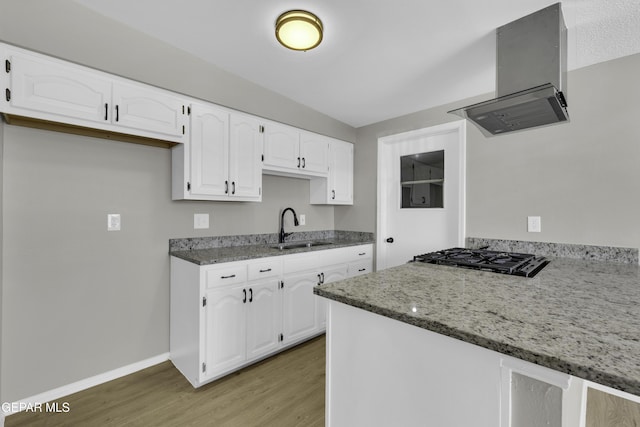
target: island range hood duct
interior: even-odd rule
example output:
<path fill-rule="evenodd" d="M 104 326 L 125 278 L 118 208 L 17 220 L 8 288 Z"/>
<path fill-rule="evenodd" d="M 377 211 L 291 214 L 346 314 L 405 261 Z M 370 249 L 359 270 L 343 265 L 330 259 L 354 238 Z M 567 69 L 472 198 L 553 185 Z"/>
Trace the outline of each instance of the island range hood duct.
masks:
<path fill-rule="evenodd" d="M 498 28 L 496 32 L 496 99 L 483 102 L 448 112 L 470 120 L 476 124 L 485 136 L 494 136 L 530 128 L 568 121 L 565 84 L 566 80 L 567 34 L 559 2 L 548 7 Z"/>

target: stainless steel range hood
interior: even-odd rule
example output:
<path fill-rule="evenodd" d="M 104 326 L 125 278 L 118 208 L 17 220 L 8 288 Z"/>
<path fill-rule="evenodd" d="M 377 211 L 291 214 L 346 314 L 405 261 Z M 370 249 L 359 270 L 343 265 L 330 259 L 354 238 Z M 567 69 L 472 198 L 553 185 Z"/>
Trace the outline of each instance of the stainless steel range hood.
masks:
<path fill-rule="evenodd" d="M 566 77 L 567 35 L 560 2 L 496 29 L 496 99 L 490 100 L 448 112 L 472 120 L 486 136 L 493 136 L 535 127 L 569 121 L 566 99 Z"/>

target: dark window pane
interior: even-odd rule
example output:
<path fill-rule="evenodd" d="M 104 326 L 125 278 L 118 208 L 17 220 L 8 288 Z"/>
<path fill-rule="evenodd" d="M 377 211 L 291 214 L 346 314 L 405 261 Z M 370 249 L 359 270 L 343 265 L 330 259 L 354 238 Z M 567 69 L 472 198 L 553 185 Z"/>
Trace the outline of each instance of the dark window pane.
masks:
<path fill-rule="evenodd" d="M 443 208 L 444 166 L 444 150 L 439 151 L 415 154 L 400 157 L 401 165 L 401 183 L 402 203 L 401 208 Z"/>

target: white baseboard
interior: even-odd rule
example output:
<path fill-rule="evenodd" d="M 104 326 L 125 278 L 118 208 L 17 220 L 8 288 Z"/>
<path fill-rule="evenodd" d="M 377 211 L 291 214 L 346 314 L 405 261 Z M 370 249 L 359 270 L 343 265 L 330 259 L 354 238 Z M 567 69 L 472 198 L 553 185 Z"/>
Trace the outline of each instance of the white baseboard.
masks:
<path fill-rule="evenodd" d="M 147 368 L 169 360 L 169 354 L 168 352 L 125 366 L 57 388 L 29 397 L 22 399 L 16 402 L 3 402 L 2 410 L 0 410 L 0 427 L 4 427 L 4 421 L 5 417 L 25 409 L 28 405 L 43 404 L 86 389 L 93 387 Z"/>

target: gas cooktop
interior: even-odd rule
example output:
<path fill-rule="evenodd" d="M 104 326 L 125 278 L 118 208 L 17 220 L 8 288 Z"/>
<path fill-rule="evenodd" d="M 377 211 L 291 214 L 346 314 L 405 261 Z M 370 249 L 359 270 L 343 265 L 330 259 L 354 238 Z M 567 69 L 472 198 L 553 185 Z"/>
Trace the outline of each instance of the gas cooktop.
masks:
<path fill-rule="evenodd" d="M 451 248 L 434 252 L 414 256 L 413 262 L 420 262 L 461 267 L 489 271 L 506 274 L 527 277 L 533 277 L 546 266 L 550 262 L 546 258 L 529 254 L 496 251 L 488 250 L 485 248 L 477 249 Z"/>

